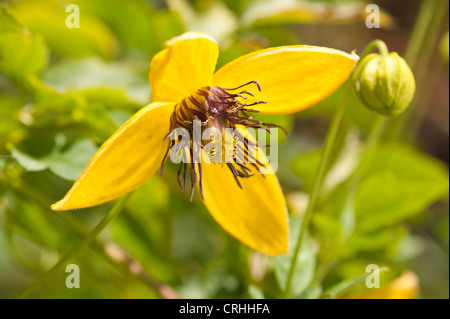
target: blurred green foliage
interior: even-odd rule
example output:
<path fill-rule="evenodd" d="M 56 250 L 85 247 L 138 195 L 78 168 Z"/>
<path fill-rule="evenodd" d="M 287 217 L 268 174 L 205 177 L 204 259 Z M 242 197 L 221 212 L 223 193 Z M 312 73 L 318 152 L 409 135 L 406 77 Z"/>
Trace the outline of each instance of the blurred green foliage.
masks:
<path fill-rule="evenodd" d="M 365 3 L 361 1 L 304 1 L 294 0 L 198 1 L 176 0 L 158 1 L 92 0 L 0 1 L 0 298 L 13 298 L 58 261 L 59 257 L 86 236 L 111 207 L 111 203 L 78 211 L 54 213 L 49 206 L 63 196 L 100 145 L 137 110 L 150 102 L 151 89 L 147 80 L 150 58 L 164 46 L 164 41 L 187 30 L 205 31 L 217 38 L 222 48 L 218 67 L 245 53 L 271 46 L 299 44 L 306 33 L 299 26 L 330 28 L 349 25 L 356 29 L 364 29 Z M 283 296 L 291 260 L 298 259 L 291 295 L 295 298 L 337 298 L 354 291 L 365 291 L 366 265 L 375 264 L 391 269 L 382 273 L 382 282 L 386 283 L 408 269 L 415 271 L 420 279 L 422 297 L 448 298 L 448 164 L 422 150 L 416 142 L 384 142 L 364 170 L 362 178 L 349 204 L 342 195 L 358 161 L 362 144 L 374 117 L 353 96 L 349 99 L 344 128 L 339 133 L 339 144 L 334 151 L 324 190 L 313 216 L 312 227 L 298 256 L 288 255 L 271 258 L 252 251 L 229 236 L 215 223 L 198 198 L 191 203 L 176 185 L 175 168 L 169 166 L 164 177 L 154 176 L 134 193 L 124 210 L 94 242 L 72 261 L 81 268 L 81 289 L 67 289 L 64 284 L 66 274 L 62 267 L 30 296 L 36 298 L 160 298 L 157 283 L 167 283 L 183 298 L 278 298 Z M 314 108 L 293 116 L 266 116 L 265 120 L 283 125 L 291 135 L 280 140 L 280 166 L 278 174 L 289 205 L 292 247 L 298 233 L 307 198 L 318 163 L 324 130 L 340 96 L 338 92 Z M 80 28 L 66 29 L 66 5 L 76 3 L 80 9 Z M 395 33 L 396 19 L 382 9 L 382 26 Z M 354 47 L 359 49 L 371 40 L 356 34 L 341 34 L 355 41 Z"/>

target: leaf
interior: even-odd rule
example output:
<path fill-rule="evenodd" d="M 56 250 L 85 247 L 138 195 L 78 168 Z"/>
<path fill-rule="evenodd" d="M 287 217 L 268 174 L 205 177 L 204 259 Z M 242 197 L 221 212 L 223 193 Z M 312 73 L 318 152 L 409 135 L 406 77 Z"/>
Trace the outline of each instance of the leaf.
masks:
<path fill-rule="evenodd" d="M 253 285 L 249 285 L 247 289 L 247 292 L 250 298 L 255 299 L 265 299 L 263 291 L 259 288 Z"/>
<path fill-rule="evenodd" d="M 322 292 L 322 288 L 320 284 L 316 283 L 313 283 L 308 287 L 300 294 L 296 296 L 294 296 L 294 298 L 299 299 L 317 299 L 321 296 Z"/>
<path fill-rule="evenodd" d="M 202 8 L 203 10 L 195 11 L 188 1 L 184 0 L 169 0 L 168 3 L 170 9 L 178 13 L 182 19 L 188 30 L 192 30 L 204 32 L 209 34 L 215 38 L 220 43 L 226 42 L 232 33 L 235 32 L 238 27 L 238 22 L 232 11 L 227 6 L 221 2 L 212 2 L 210 5 L 206 4 L 206 8 Z M 220 24 L 215 22 L 220 21 Z"/>
<path fill-rule="evenodd" d="M 76 141 L 70 148 L 63 152 L 55 151 L 42 159 L 41 159 L 55 175 L 59 176 L 67 180 L 75 181 L 81 173 L 98 148 L 89 138 Z"/>
<path fill-rule="evenodd" d="M 337 298 L 342 295 L 348 291 L 352 288 L 357 286 L 361 284 L 365 281 L 368 276 L 372 274 L 371 272 L 367 272 L 357 277 L 347 280 L 341 282 L 333 286 L 325 291 L 320 298 L 323 299 L 333 299 Z M 383 267 L 379 269 L 381 274 L 381 272 L 389 270 L 388 268 L 384 267 Z"/>
<path fill-rule="evenodd" d="M 351 194 L 351 198 L 345 202 L 344 210 L 352 218 L 349 229 L 345 230 L 346 237 L 354 231 L 359 233 L 372 232 L 383 227 L 393 225 L 422 212 L 430 205 L 436 201 L 442 199 L 448 195 L 448 169 L 442 162 L 411 147 L 394 144 L 380 147 L 369 162 L 355 191 Z M 328 198 L 326 205 L 332 214 L 341 213 L 347 194 L 346 189 L 347 185 L 342 183 Z M 345 221 L 340 215 L 335 218 L 341 218 L 341 224 Z"/>
<path fill-rule="evenodd" d="M 440 161 L 426 154 L 411 146 L 393 144 L 391 145 L 385 145 L 382 147 L 375 153 L 366 169 L 366 174 L 363 176 L 368 176 L 377 172 L 385 170 L 390 170 L 395 172 L 398 174 L 405 174 L 414 173 L 422 176 L 426 176 L 440 180 L 444 179 L 448 177 L 448 169 L 446 165 Z"/>
<path fill-rule="evenodd" d="M 373 175 L 366 179 L 359 187 L 355 197 L 355 209 L 356 225 L 357 231 L 369 231 L 378 228 L 391 225 L 410 217 L 423 212 L 428 206 L 447 195 L 449 187 L 447 178 L 433 176 L 428 174 L 424 175 L 417 172 L 403 174 L 399 174 L 392 171 L 385 171 Z"/>
<path fill-rule="evenodd" d="M 88 97 L 84 97 L 84 92 L 69 90 L 65 92 L 61 92 L 50 86 L 44 83 L 37 77 L 30 76 L 27 79 L 30 86 L 33 90 L 33 103 L 28 111 L 32 119 L 31 124 L 36 127 L 44 127 L 51 131 L 57 131 L 58 126 L 67 127 L 75 131 L 82 129 L 82 137 L 91 136 L 97 142 L 104 142 L 118 127 L 109 114 L 104 103 L 98 100 L 95 94 L 87 93 Z M 92 130 L 86 129 L 88 125 Z M 92 97 L 92 101 L 87 99 Z"/>
<path fill-rule="evenodd" d="M 14 77 L 21 77 L 30 73 L 33 74 L 38 74 L 46 67 L 48 56 L 48 52 L 44 41 L 42 37 L 29 34 L 9 33 L 0 33 L 0 70 L 2 70 Z"/>
<path fill-rule="evenodd" d="M 44 38 L 38 35 L 32 34 L 18 22 L 14 16 L 4 7 L 0 7 L 0 71 L 4 71 L 13 77 L 20 78 L 29 74 L 39 74 L 46 67 L 49 54 L 47 48 Z"/>
<path fill-rule="evenodd" d="M 294 158 L 291 163 L 291 169 L 293 173 L 297 176 L 302 179 L 303 185 L 302 189 L 308 190 L 312 189 L 313 182 L 314 180 L 315 174 L 319 165 L 320 160 L 321 150 L 314 150 L 300 155 Z"/>
<path fill-rule="evenodd" d="M 0 173 L 6 166 L 6 158 L 1 155 L 0 156 Z"/>
<path fill-rule="evenodd" d="M 314 277 L 316 264 L 317 244 L 306 234 L 303 239 L 302 246 L 298 255 L 296 256 L 297 260 L 292 281 L 291 290 L 291 296 L 296 296 L 301 294 L 311 283 Z M 286 288 L 287 281 L 296 243 L 298 238 L 302 219 L 298 217 L 291 217 L 290 222 L 290 249 L 288 253 L 274 258 L 274 270 L 280 288 L 284 291 Z"/>
<path fill-rule="evenodd" d="M 324 193 L 326 193 L 333 189 L 341 182 L 347 178 L 349 174 L 353 171 L 355 163 L 355 148 L 346 144 L 346 129 L 341 129 L 339 133 L 338 138 L 333 147 L 326 169 L 326 177 L 323 188 Z M 322 153 L 322 149 L 317 149 L 302 154 L 295 157 L 292 161 L 290 166 L 293 173 L 303 181 L 303 189 L 307 191 L 311 191 L 315 176 L 320 162 L 320 158 Z"/>
<path fill-rule="evenodd" d="M 384 228 L 378 228 L 371 232 L 357 232 L 352 235 L 349 240 L 346 241 L 341 255 L 347 257 L 353 256 L 359 253 L 368 252 L 373 255 L 381 253 L 389 258 L 397 253 L 399 249 L 398 247 L 402 239 L 406 237 L 408 233 L 407 229 L 400 225 L 397 225 Z"/>
<path fill-rule="evenodd" d="M 112 224 L 112 229 L 115 241 L 126 248 L 133 258 L 141 262 L 150 275 L 154 276 L 156 279 L 165 281 L 170 280 L 173 275 L 173 265 L 162 259 L 156 246 L 159 243 L 153 239 L 154 235 L 149 232 L 146 228 L 146 224 L 136 217 L 129 214 L 121 214 Z"/>
<path fill-rule="evenodd" d="M 98 58 L 86 58 L 84 59 L 66 61 L 53 65 L 43 76 L 43 81 L 59 90 L 65 91 L 72 90 L 86 90 L 87 96 L 99 96 L 102 92 L 107 93 L 107 90 L 114 90 L 116 95 L 122 94 L 123 97 L 129 100 L 142 105 L 150 100 L 150 86 L 146 77 L 137 72 L 138 66 L 132 65 L 131 62 L 106 62 Z M 96 88 L 100 91 L 91 91 Z M 146 64 L 145 68 L 149 67 Z"/>
<path fill-rule="evenodd" d="M 167 213 L 168 207 L 171 200 L 169 190 L 166 184 L 157 176 L 153 176 L 135 191 L 127 204 L 127 209 L 126 213 L 119 216 L 112 224 L 112 230 L 114 238 L 121 246 L 126 247 L 128 252 L 136 259 L 140 261 L 144 266 L 148 265 L 148 272 L 165 281 L 169 280 L 173 273 L 173 266 L 164 259 L 166 255 L 170 254 L 170 250 L 167 248 L 170 244 L 170 233 L 166 225 L 170 218 Z"/>
<path fill-rule="evenodd" d="M 12 157 L 18 161 L 18 163 L 28 171 L 41 171 L 47 169 L 47 165 L 41 161 L 30 156 L 22 152 L 15 148 L 14 147 L 11 151 L 11 153 Z"/>
<path fill-rule="evenodd" d="M 155 10 L 150 3 L 142 0 L 126 1 L 128 0 L 98 0 L 94 1 L 88 0 L 80 0 L 76 2 L 80 7 L 80 11 L 85 12 L 93 16 L 100 18 L 113 31 L 127 51 L 134 50 L 138 50 L 147 54 L 146 60 L 163 48 L 164 41 L 182 33 L 184 30 L 181 20 L 175 13 L 169 11 Z M 109 10 L 104 10 L 106 6 Z"/>
<path fill-rule="evenodd" d="M 6 8 L 2 6 L 1 8 L 0 6 L 0 33 L 8 32 L 15 33 L 24 33 L 25 31 L 24 27 L 16 20 Z"/>
<path fill-rule="evenodd" d="M 41 34 L 46 40 L 53 53 L 58 55 L 75 58 L 93 55 L 99 55 L 106 58 L 111 58 L 117 53 L 119 48 L 116 38 L 109 28 L 100 20 L 86 12 L 80 9 L 80 28 L 69 28 L 65 26 L 66 19 L 70 14 L 65 12 L 65 7 L 60 5 L 59 1 L 33 1 L 26 0 L 18 2 L 11 3 L 11 12 L 32 32 Z"/>
<path fill-rule="evenodd" d="M 19 135 L 18 132 L 22 127 L 21 123 L 19 120 L 19 108 L 22 106 L 20 100 L 12 96 L 0 94 L 0 149 L 0 153 L 3 153 L 5 147 L 6 141 L 13 140 Z"/>
<path fill-rule="evenodd" d="M 22 166 L 28 171 L 41 171 L 49 168 L 54 174 L 67 180 L 75 181 L 81 173 L 91 158 L 97 150 L 97 146 L 89 139 L 83 139 L 75 142 L 65 151 L 60 151 L 56 146 L 50 154 L 40 158 L 34 158 L 22 152 L 15 148 L 11 149 L 11 154 L 19 163 Z"/>

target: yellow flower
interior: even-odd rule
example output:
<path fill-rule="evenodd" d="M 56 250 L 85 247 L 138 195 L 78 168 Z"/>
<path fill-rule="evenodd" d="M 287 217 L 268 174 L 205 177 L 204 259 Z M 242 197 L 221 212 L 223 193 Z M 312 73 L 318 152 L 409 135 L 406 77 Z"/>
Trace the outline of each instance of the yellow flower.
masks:
<path fill-rule="evenodd" d="M 248 54 L 229 63 L 214 73 L 219 51 L 217 42 L 208 35 L 197 32 L 188 32 L 167 42 L 167 48 L 155 55 L 151 62 L 149 80 L 152 87 L 152 103 L 140 110 L 115 132 L 101 147 L 91 160 L 81 175 L 63 199 L 51 206 L 53 210 L 66 210 L 94 206 L 116 198 L 137 188 L 158 170 L 174 143 L 167 140 L 169 130 L 181 126 L 192 132 L 192 121 L 199 118 L 205 126 L 216 128 L 272 127 L 277 125 L 259 122 L 247 114 L 258 111 L 247 107 L 255 105 L 261 113 L 294 113 L 310 107 L 330 95 L 346 80 L 359 57 L 332 49 L 309 46 L 289 46 L 266 49 Z M 186 171 L 201 194 L 204 203 L 214 218 L 225 230 L 248 246 L 271 255 L 286 253 L 288 249 L 288 222 L 286 204 L 275 174 L 271 174 L 264 158 L 258 158 L 263 162 L 243 167 L 231 164 L 204 163 L 188 166 L 180 163 L 179 183 L 184 189 L 186 182 Z M 246 90 L 234 91 L 248 85 L 255 85 L 259 90 L 253 93 Z M 247 98 L 255 100 L 249 104 L 240 102 Z M 260 174 L 256 169 L 265 170 L 265 175 Z M 244 151 L 234 149 L 233 154 Z M 247 145 L 245 151 L 249 151 L 251 147 Z"/>

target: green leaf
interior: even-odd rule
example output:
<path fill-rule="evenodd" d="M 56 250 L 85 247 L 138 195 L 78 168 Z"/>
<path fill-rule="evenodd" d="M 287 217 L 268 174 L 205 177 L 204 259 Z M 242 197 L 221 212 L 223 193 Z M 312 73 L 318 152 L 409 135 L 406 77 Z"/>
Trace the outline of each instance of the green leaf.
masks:
<path fill-rule="evenodd" d="M 37 77 L 29 76 L 28 82 L 33 90 L 34 101 L 33 106 L 29 111 L 32 118 L 32 125 L 39 128 L 44 127 L 50 131 L 59 131 L 61 126 L 66 130 L 70 129 L 84 137 L 88 136 L 99 143 L 104 141 L 117 130 L 117 125 L 110 116 L 105 105 L 95 96 L 90 100 L 84 96 L 83 92 L 70 90 L 63 92 L 58 91 L 54 88 L 44 83 Z M 86 126 L 92 129 L 90 131 Z M 91 98 L 90 94 L 87 94 Z"/>
<path fill-rule="evenodd" d="M 48 56 L 48 52 L 43 38 L 39 36 L 34 36 L 30 34 L 8 33 L 0 33 L 0 69 L 15 77 L 21 77 L 30 73 L 33 74 L 38 74 L 46 67 Z"/>
<path fill-rule="evenodd" d="M 89 139 L 84 139 L 74 142 L 67 150 L 62 151 L 56 146 L 51 153 L 41 158 L 34 158 L 22 152 L 15 148 L 12 149 L 11 154 L 19 163 L 22 166 L 28 171 L 41 171 L 47 169 L 49 169 L 56 175 L 67 180 L 75 181 L 81 173 L 97 150 L 97 146 Z"/>
<path fill-rule="evenodd" d="M 337 298 L 347 292 L 352 288 L 357 286 L 363 283 L 370 274 L 371 276 L 371 272 L 367 272 L 357 277 L 347 280 L 341 282 L 333 286 L 325 291 L 320 298 L 325 299 L 332 299 Z M 381 269 L 380 267 L 380 272 L 386 271 L 390 269 L 383 267 Z"/>
<path fill-rule="evenodd" d="M 292 285 L 291 296 L 299 296 L 310 284 L 314 277 L 316 265 L 316 257 L 318 248 L 316 242 L 314 241 L 306 234 L 303 240 L 300 252 L 296 257 L 297 261 L 292 281 Z M 290 249 L 288 253 L 284 255 L 275 257 L 274 259 L 274 269 L 277 280 L 280 287 L 283 291 L 285 290 L 289 273 L 291 263 L 294 256 L 294 250 L 295 244 L 299 235 L 300 226 L 302 219 L 298 217 L 291 217 L 290 222 Z"/>
<path fill-rule="evenodd" d="M 77 141 L 69 148 L 65 152 L 55 151 L 42 159 L 41 159 L 55 175 L 59 176 L 67 180 L 75 181 L 81 173 L 98 148 L 90 139 L 83 139 Z"/>
<path fill-rule="evenodd" d="M 16 148 L 12 148 L 11 153 L 12 157 L 18 161 L 18 163 L 28 171 L 41 171 L 47 169 L 48 167 L 46 164 L 41 161 L 30 156 L 22 152 Z"/>
<path fill-rule="evenodd" d="M 19 110 L 22 105 L 20 100 L 12 96 L 0 94 L 0 153 L 4 152 L 6 141 L 14 140 L 20 135 L 20 131 L 22 127 L 22 124 L 19 120 Z"/>
<path fill-rule="evenodd" d="M 130 1 L 124 0 L 98 0 L 94 1 L 88 0 L 78 0 L 77 3 L 80 7 L 80 11 L 85 12 L 101 19 L 116 35 L 127 52 L 139 50 L 139 53 L 146 53 L 146 59 L 148 59 L 153 55 L 163 48 L 163 42 L 171 38 L 184 32 L 184 27 L 180 18 L 176 13 L 166 10 L 155 10 L 149 1 L 139 0 Z M 109 10 L 104 10 L 106 6 Z"/>
<path fill-rule="evenodd" d="M 6 8 L 2 6 L 1 8 L 0 6 L 0 33 L 8 32 L 15 33 L 23 33 L 26 31 L 22 25 L 16 20 Z"/>
<path fill-rule="evenodd" d="M 6 158 L 4 157 L 2 156 L 4 155 L 0 155 L 0 173 L 6 166 Z"/>
<path fill-rule="evenodd" d="M 368 231 L 382 227 L 389 226 L 415 215 L 424 212 L 428 206 L 447 195 L 449 187 L 447 178 L 434 176 L 427 174 L 424 175 L 417 172 L 403 174 L 399 174 L 392 171 L 385 171 L 371 176 L 361 183 L 355 197 L 355 209 L 356 225 L 357 231 Z"/>
<path fill-rule="evenodd" d="M 114 96 L 123 95 L 119 98 L 128 100 L 128 104 L 133 101 L 142 105 L 146 104 L 150 99 L 150 86 L 146 77 L 138 72 L 140 65 L 134 65 L 130 62 L 106 62 L 98 58 L 86 58 L 84 59 L 66 61 L 53 65 L 43 76 L 43 81 L 59 90 L 65 91 L 72 90 L 80 91 L 85 90 L 86 96 L 96 98 L 101 97 L 103 101 L 110 102 L 114 97 L 105 98 L 104 94 L 114 89 Z M 148 69 L 147 63 L 144 68 Z"/>
<path fill-rule="evenodd" d="M 159 253 L 157 245 L 161 243 L 154 239 L 155 235 L 150 232 L 147 228 L 147 224 L 142 222 L 139 216 L 134 216 L 127 213 L 126 214 L 122 214 L 113 222 L 112 227 L 113 234 L 116 242 L 125 247 L 127 247 L 127 251 L 133 256 L 133 258 L 141 262 L 146 270 L 157 279 L 165 281 L 171 279 L 173 275 L 173 265 L 164 260 Z M 153 212 L 149 211 L 151 216 L 155 216 Z M 157 219 L 155 222 L 161 225 Z M 162 241 L 161 237 L 158 238 Z"/>
<path fill-rule="evenodd" d="M 342 179 L 345 179 L 354 164 L 353 156 L 355 151 L 352 146 L 347 145 L 347 139 L 349 135 L 347 126 L 341 125 L 335 142 L 332 149 L 329 161 L 327 164 L 326 171 L 328 175 L 326 180 L 324 182 L 324 193 L 328 192 L 341 182 Z M 307 191 L 311 190 L 319 164 L 322 150 L 320 149 L 315 149 L 294 157 L 290 165 L 292 172 L 302 180 L 303 184 L 303 189 Z"/>
<path fill-rule="evenodd" d="M 296 296 L 294 296 L 294 298 L 299 299 L 317 299 L 321 296 L 322 292 L 322 288 L 320 284 L 316 283 L 313 283 L 308 287 L 300 294 Z"/>
<path fill-rule="evenodd" d="M 4 71 L 13 77 L 20 78 L 29 74 L 39 74 L 46 67 L 49 54 L 46 45 L 45 40 L 41 36 L 32 34 L 18 22 L 14 16 L 4 7 L 0 7 L 0 71 Z"/>
<path fill-rule="evenodd" d="M 321 150 L 313 150 L 295 157 L 291 163 L 291 168 L 292 172 L 302 180 L 304 189 L 308 190 L 312 189 L 314 179 L 320 160 Z"/>
<path fill-rule="evenodd" d="M 118 44 L 114 35 L 108 27 L 100 20 L 80 8 L 80 28 L 70 28 L 66 27 L 66 20 L 70 13 L 65 13 L 65 7 L 60 5 L 58 1 L 33 1 L 26 0 L 18 2 L 11 3 L 11 12 L 31 31 L 43 35 L 52 51 L 52 53 L 63 56 L 75 58 L 93 55 L 99 55 L 106 58 L 112 58 L 118 51 Z"/>
<path fill-rule="evenodd" d="M 250 298 L 255 299 L 265 299 L 263 291 L 259 288 L 253 285 L 249 285 L 247 289 L 247 292 L 250 297 Z"/>
<path fill-rule="evenodd" d="M 400 225 L 396 226 L 397 225 L 384 228 L 378 228 L 370 232 L 357 232 L 352 235 L 349 240 L 346 241 L 343 249 L 342 256 L 348 257 L 356 255 L 357 253 L 368 252 L 374 256 L 378 253 L 381 253 L 389 259 L 397 253 L 400 242 L 409 234 L 406 228 Z"/>
<path fill-rule="evenodd" d="M 209 3 L 205 3 L 201 10 L 194 10 L 194 9 L 187 0 L 172 0 L 168 2 L 170 9 L 178 13 L 182 19 L 188 30 L 193 30 L 207 33 L 214 37 L 219 43 L 225 42 L 238 27 L 238 21 L 234 14 L 226 5 L 221 2 L 216 1 Z M 220 21 L 220 24 L 215 22 Z"/>
<path fill-rule="evenodd" d="M 446 165 L 440 161 L 424 153 L 413 147 L 403 145 L 394 144 L 390 145 L 384 145 L 375 153 L 366 169 L 365 177 L 377 172 L 385 170 L 390 170 L 402 175 L 405 174 L 415 174 L 440 180 L 448 178 L 448 169 Z"/>

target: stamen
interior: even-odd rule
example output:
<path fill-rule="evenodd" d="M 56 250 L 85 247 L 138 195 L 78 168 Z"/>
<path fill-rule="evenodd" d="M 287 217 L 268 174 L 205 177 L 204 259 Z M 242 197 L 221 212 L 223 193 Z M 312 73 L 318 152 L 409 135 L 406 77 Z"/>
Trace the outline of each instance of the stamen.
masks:
<path fill-rule="evenodd" d="M 230 91 L 236 90 L 245 86 L 247 86 L 251 84 L 253 84 L 257 87 L 260 92 L 262 91 L 260 84 L 256 81 L 251 81 L 247 83 L 242 85 L 235 88 L 229 89 L 224 89 Z"/>
<path fill-rule="evenodd" d="M 231 92 L 252 84 L 261 92 L 261 87 L 257 81 L 251 81 L 238 87 L 229 89 L 218 87 L 206 87 L 202 88 L 192 95 L 175 105 L 170 121 L 170 132 L 164 137 L 164 141 L 168 139 L 172 131 L 177 128 L 184 128 L 191 134 L 187 152 L 186 147 L 180 148 L 184 160 L 187 156 L 191 159 L 189 163 L 181 162 L 177 174 L 178 183 L 185 194 L 188 170 L 190 183 L 190 200 L 193 200 L 195 184 L 198 184 L 200 195 L 203 200 L 203 188 L 201 163 L 193 163 L 194 155 L 194 148 L 198 151 L 205 150 L 204 140 L 199 147 L 194 147 L 193 134 L 193 121 L 200 121 L 201 133 L 207 128 L 216 128 L 222 135 L 222 140 L 226 138 L 224 129 L 233 129 L 232 150 L 228 153 L 222 143 L 222 159 L 228 156 L 232 158 L 232 163 L 226 163 L 238 186 L 242 189 L 241 178 L 248 178 L 254 175 L 253 171 L 258 171 L 264 177 L 261 168 L 266 166 L 255 155 L 260 147 L 256 141 L 251 141 L 240 133 L 236 128 L 242 126 L 253 128 L 263 128 L 270 133 L 270 128 L 276 127 L 282 129 L 287 136 L 287 131 L 282 127 L 273 123 L 266 123 L 253 118 L 247 113 L 259 113 L 259 110 L 250 107 L 268 102 L 261 100 L 249 104 L 241 102 L 249 97 L 255 97 L 253 93 L 247 90 L 243 90 L 238 93 Z M 175 145 L 179 143 L 179 139 L 170 139 L 166 152 L 162 160 L 160 172 L 162 176 L 164 163 Z M 214 157 L 217 151 L 215 146 L 207 155 Z M 212 136 L 210 142 L 215 142 Z"/>

